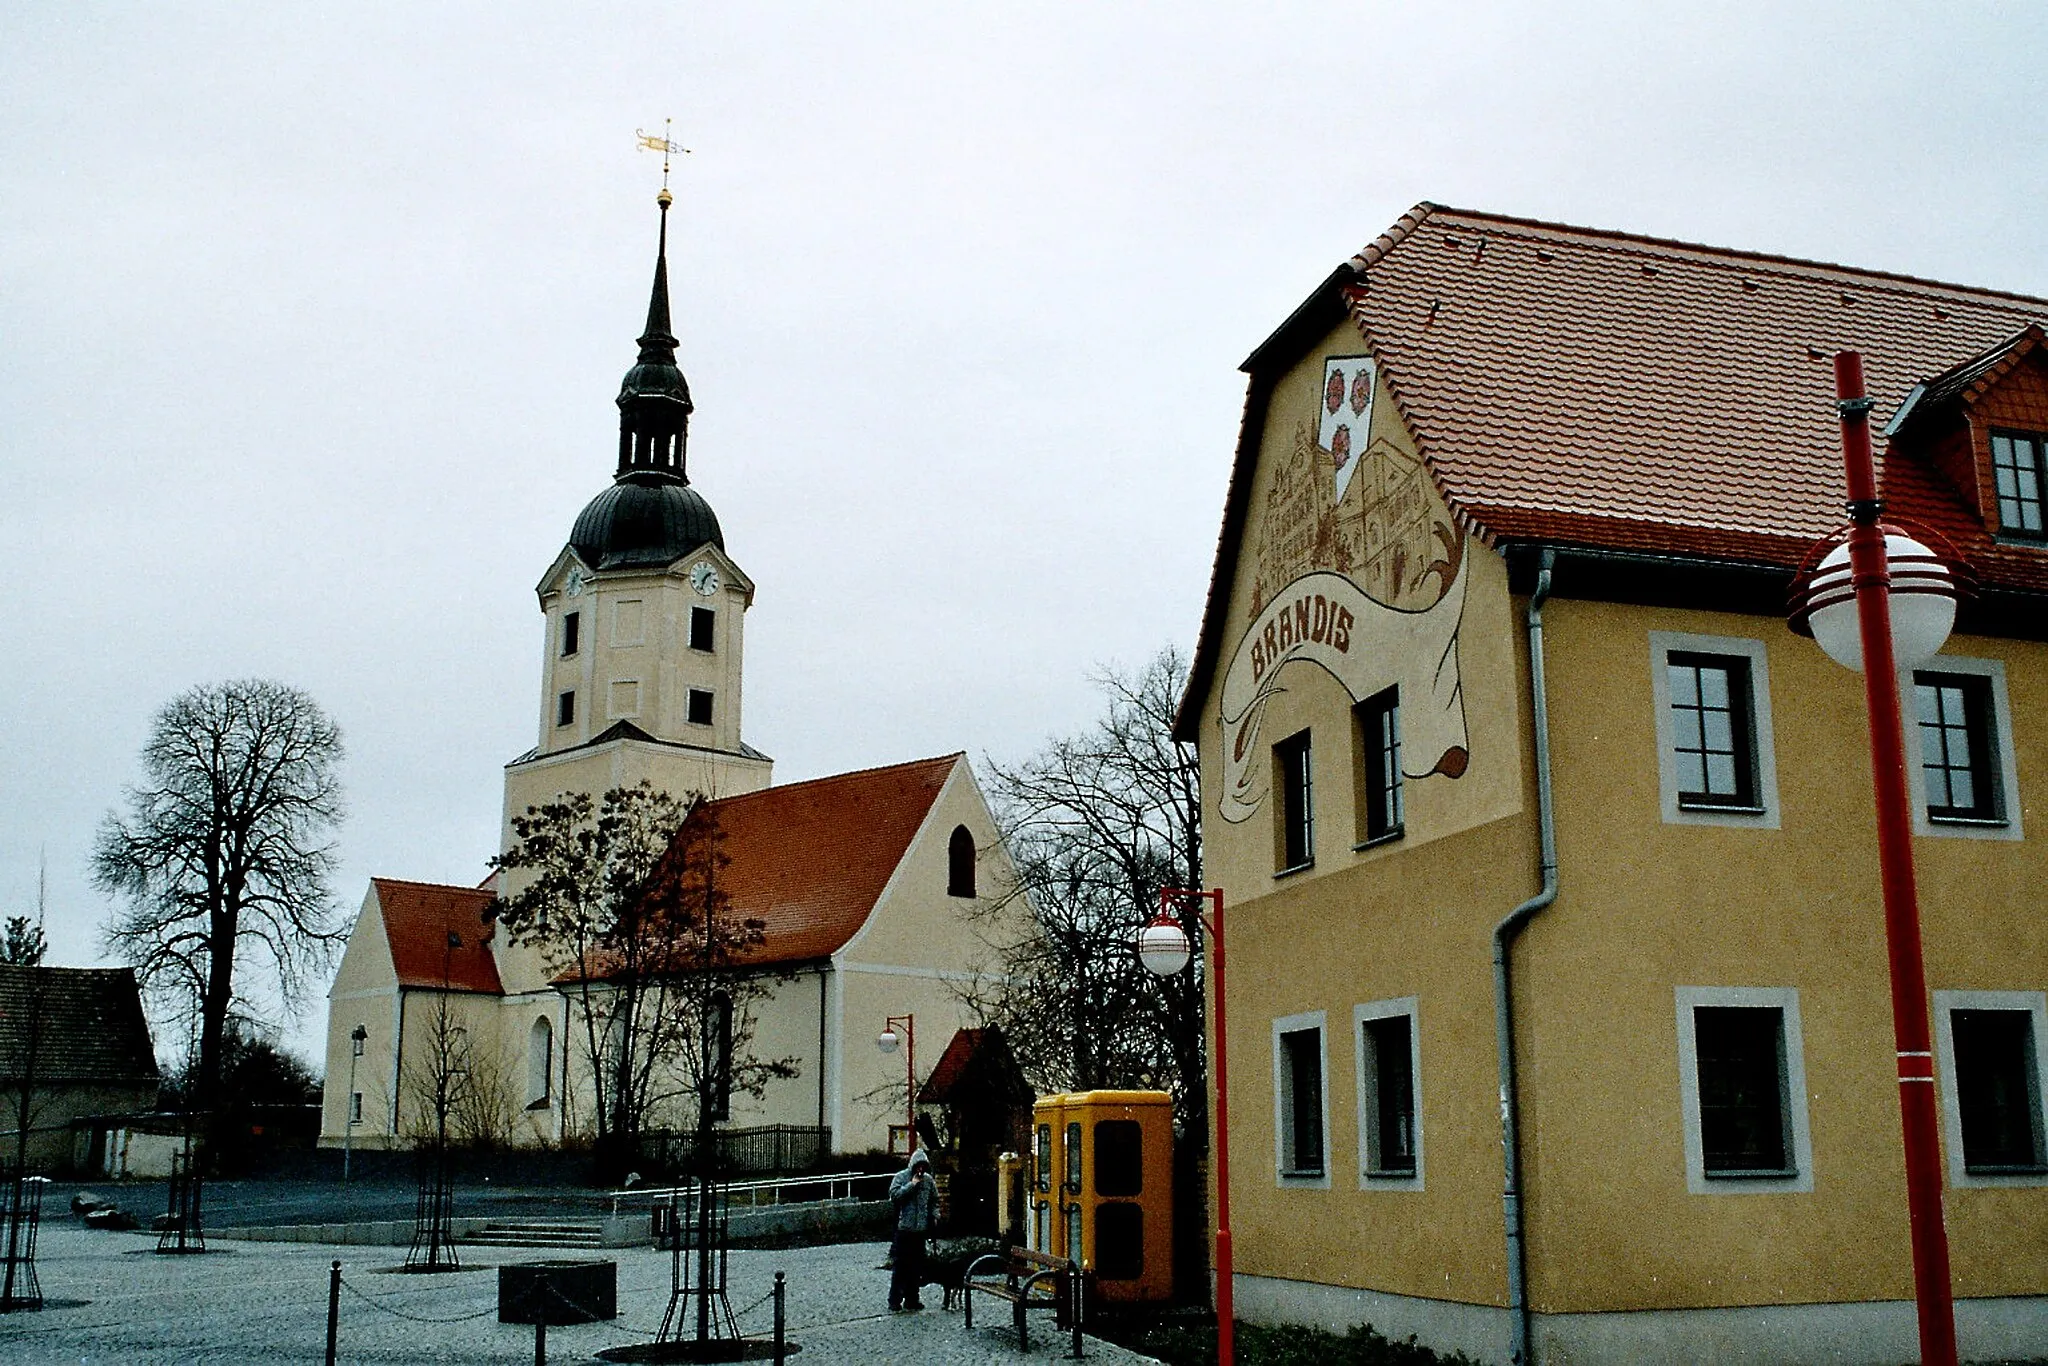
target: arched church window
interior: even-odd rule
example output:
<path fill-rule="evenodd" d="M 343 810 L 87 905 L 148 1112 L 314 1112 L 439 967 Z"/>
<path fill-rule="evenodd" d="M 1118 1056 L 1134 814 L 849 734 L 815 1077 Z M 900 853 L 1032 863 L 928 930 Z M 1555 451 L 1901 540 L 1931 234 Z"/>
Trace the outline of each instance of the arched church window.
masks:
<path fill-rule="evenodd" d="M 544 1109 L 550 1104 L 553 1060 L 552 1053 L 552 1027 L 546 1017 L 536 1018 L 530 1030 L 528 1056 L 528 1109 Z"/>
<path fill-rule="evenodd" d="M 973 836 L 965 826 L 961 824 L 952 833 L 949 843 L 948 895 L 960 897 L 972 897 L 976 895 L 976 849 Z"/>

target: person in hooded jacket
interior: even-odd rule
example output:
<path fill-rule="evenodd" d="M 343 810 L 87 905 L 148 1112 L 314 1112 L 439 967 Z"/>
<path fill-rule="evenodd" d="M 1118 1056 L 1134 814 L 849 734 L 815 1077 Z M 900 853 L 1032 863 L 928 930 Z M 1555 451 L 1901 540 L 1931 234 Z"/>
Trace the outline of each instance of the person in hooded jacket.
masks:
<path fill-rule="evenodd" d="M 922 1310 L 920 1288 L 924 1279 L 927 1241 L 937 1218 L 937 1194 L 928 1154 L 921 1145 L 914 1151 L 905 1169 L 893 1177 L 888 1190 L 896 1218 L 891 1250 L 892 1272 L 888 1300 L 891 1313 Z"/>

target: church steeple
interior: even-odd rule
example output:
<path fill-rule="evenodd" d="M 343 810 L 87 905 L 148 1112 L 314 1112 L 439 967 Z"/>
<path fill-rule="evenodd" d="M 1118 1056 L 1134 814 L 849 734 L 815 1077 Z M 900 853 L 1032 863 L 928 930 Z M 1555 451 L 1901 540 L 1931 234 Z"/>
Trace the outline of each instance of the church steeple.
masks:
<path fill-rule="evenodd" d="M 627 372 L 616 401 L 621 413 L 618 480 L 635 476 L 688 483 L 686 457 L 688 419 L 693 409 L 688 387 L 676 361 L 677 338 L 671 332 L 666 256 L 667 217 L 672 198 L 665 187 L 657 197 L 661 215 L 657 259 L 645 329 L 637 340 L 640 349 L 636 364 Z"/>

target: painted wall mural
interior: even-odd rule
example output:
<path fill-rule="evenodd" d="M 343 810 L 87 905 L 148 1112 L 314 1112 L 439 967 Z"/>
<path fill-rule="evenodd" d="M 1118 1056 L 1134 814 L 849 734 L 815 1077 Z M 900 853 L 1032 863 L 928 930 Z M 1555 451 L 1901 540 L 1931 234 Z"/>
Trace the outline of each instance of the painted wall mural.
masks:
<path fill-rule="evenodd" d="M 1269 767 L 1259 733 L 1266 705 L 1280 690 L 1281 666 L 1296 659 L 1316 664 L 1343 684 L 1355 702 L 1400 687 L 1404 777 L 1462 776 L 1470 762 L 1457 650 L 1465 596 L 1464 537 L 1454 528 L 1419 460 L 1389 440 L 1370 438 L 1378 369 L 1370 356 L 1327 357 L 1314 416 L 1297 423 L 1286 451 L 1272 457 L 1255 556 L 1248 625 L 1226 671 L 1220 703 L 1224 768 L 1220 813 L 1227 822 L 1247 821 L 1266 800 Z"/>

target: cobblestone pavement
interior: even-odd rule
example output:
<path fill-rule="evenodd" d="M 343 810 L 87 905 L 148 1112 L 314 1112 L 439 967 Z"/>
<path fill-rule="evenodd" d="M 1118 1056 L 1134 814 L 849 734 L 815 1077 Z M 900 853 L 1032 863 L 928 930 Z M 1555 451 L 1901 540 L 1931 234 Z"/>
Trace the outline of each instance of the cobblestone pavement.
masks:
<path fill-rule="evenodd" d="M 338 1361 L 345 1363 L 531 1363 L 533 1329 L 495 1322 L 496 1266 L 550 1255 L 517 1248 L 464 1247 L 465 1271 L 431 1276 L 392 1274 L 403 1249 L 215 1242 L 216 1251 L 197 1257 L 155 1256 L 153 1236 L 89 1231 L 54 1222 L 42 1234 L 38 1266 L 48 1309 L 0 1318 L 0 1361 L 19 1363 L 317 1362 L 323 1359 L 329 1260 L 343 1261 Z M 1070 1339 L 1052 1334 L 1049 1314 L 1033 1315 L 1033 1352 L 1021 1353 L 1003 1315 L 992 1314 L 968 1333 L 958 1310 L 941 1311 L 935 1286 L 923 1314 L 886 1315 L 885 1244 L 854 1244 L 731 1253 L 728 1287 L 744 1333 L 767 1335 L 773 1320 L 767 1297 L 777 1269 L 788 1277 L 788 1337 L 803 1349 L 791 1359 L 800 1366 L 851 1363 L 927 1366 L 1003 1366 L 1064 1358 Z M 550 1361 L 588 1363 L 600 1350 L 652 1339 L 668 1302 L 669 1255 L 648 1249 L 613 1249 L 601 1254 L 618 1261 L 619 1319 L 548 1331 Z M 1086 1357 L 1105 1366 L 1135 1366 L 1150 1359 L 1090 1338 Z"/>

